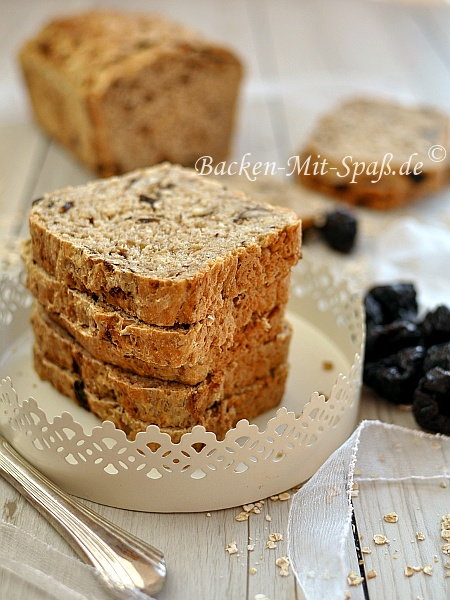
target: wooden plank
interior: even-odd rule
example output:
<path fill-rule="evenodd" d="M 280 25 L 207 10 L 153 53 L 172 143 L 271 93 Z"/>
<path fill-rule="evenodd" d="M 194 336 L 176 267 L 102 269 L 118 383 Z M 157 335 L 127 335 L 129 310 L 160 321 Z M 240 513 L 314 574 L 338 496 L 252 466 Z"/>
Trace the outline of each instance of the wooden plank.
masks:
<path fill-rule="evenodd" d="M 447 69 L 422 32 L 405 6 L 394 4 L 361 2 L 357 0 L 335 3 L 322 0 L 297 4 L 294 17 L 290 0 L 281 0 L 276 3 L 266 2 L 272 34 L 274 56 L 285 114 L 284 121 L 289 124 L 289 147 L 284 149 L 285 156 L 298 150 L 317 116 L 344 97 L 363 93 L 396 96 L 400 99 L 426 101 L 448 108 L 450 96 L 450 80 Z"/>
<path fill-rule="evenodd" d="M 164 12 L 232 45 L 243 56 L 248 69 L 240 123 L 234 151 L 235 159 L 249 150 L 259 160 L 282 160 L 297 146 L 318 109 L 363 83 L 370 89 L 372 78 L 403 92 L 419 95 L 423 86 L 432 97 L 446 101 L 448 75 L 443 59 L 436 59 L 434 49 L 418 23 L 401 8 L 387 8 L 357 1 L 341 3 L 306 1 L 301 3 L 284 0 L 275 3 L 199 0 L 195 4 L 172 0 L 148 2 L 131 0 L 126 7 Z M 166 553 L 169 569 L 168 583 L 160 597 L 175 600 L 195 598 L 199 600 L 238 598 L 253 600 L 256 593 L 263 593 L 273 600 L 290 600 L 301 597 L 291 574 L 287 579 L 279 576 L 274 558 L 285 554 L 285 540 L 274 550 L 263 550 L 269 532 L 286 532 L 289 503 L 267 501 L 262 515 L 251 515 L 249 522 L 235 522 L 236 509 L 191 515 L 163 515 L 139 513 L 94 505 L 98 511 L 127 529 L 162 548 Z M 9 67 L 9 71 L 0 71 L 0 85 L 12 77 L 15 83 L 8 102 L 23 102 L 17 118 L 18 127 L 0 138 L 0 178 L 4 191 L 0 207 L 10 211 L 18 223 L 23 215 L 16 207 L 41 193 L 64 185 L 81 183 L 92 177 L 68 155 L 52 144 L 45 155 L 45 138 L 22 122 L 26 108 L 15 68 Z M 21 4 L 11 0 L 6 0 L 0 53 L 12 54 L 19 42 L 50 14 L 73 11 L 91 3 L 70 0 L 61 7 L 59 0 Z M 0 505 L 3 517 L 68 554 L 74 554 L 61 537 L 4 482 L 0 482 Z M 390 510 L 394 501 L 391 495 L 383 496 L 378 504 L 367 506 L 368 493 L 362 495 L 356 506 L 358 528 L 366 538 L 379 526 L 381 512 Z M 413 417 L 366 393 L 361 409 L 361 418 L 376 418 L 414 427 Z M 388 574 L 392 560 L 382 552 L 369 556 L 380 575 L 368 584 L 373 598 L 387 598 L 396 585 L 397 573 Z M 406 583 L 425 597 L 439 599 L 433 594 L 441 589 L 436 579 L 418 575 Z M 423 512 L 413 510 L 416 502 L 403 507 L 414 496 L 412 492 L 398 499 L 404 520 L 415 517 L 417 526 L 426 527 L 418 518 Z M 433 496 L 431 528 L 438 523 L 443 495 L 433 487 Z M 230 557 L 223 547 L 234 540 L 242 553 Z M 3 590 L 7 597 L 20 597 L 16 583 Z M 350 538 L 348 549 L 353 558 L 352 569 L 358 572 L 354 547 Z M 428 560 L 431 551 L 421 546 L 417 560 Z M 409 529 L 401 539 L 409 551 L 412 546 Z M 10 148 L 17 143 L 16 163 L 11 163 Z M 363 598 L 362 588 L 352 589 L 352 598 Z M 257 545 L 253 553 L 245 551 L 249 542 Z M 250 565 L 258 568 L 255 575 L 247 575 Z M 111 3 L 123 7 L 123 3 L 115 0 Z M 264 514 L 270 514 L 272 521 L 266 521 Z M 415 57 L 420 54 L 417 72 Z M 368 512 L 373 518 L 365 521 Z M 407 560 L 416 560 L 412 553 Z"/>
<path fill-rule="evenodd" d="M 214 511 L 209 518 L 206 513 L 190 514 L 154 514 L 120 510 L 87 503 L 101 514 L 127 530 L 160 548 L 165 553 L 168 569 L 167 584 L 158 596 L 162 600 L 172 600 L 196 598 L 205 600 L 213 596 L 219 600 L 230 598 L 245 598 L 247 575 L 246 552 L 230 556 L 225 550 L 226 544 L 235 540 L 240 551 L 247 547 L 247 528 L 233 519 L 234 511 Z"/>
<path fill-rule="evenodd" d="M 252 600 L 256 594 L 264 594 L 271 599 L 279 598 L 285 600 L 293 600 L 297 598 L 295 580 L 290 568 L 288 577 L 280 576 L 280 568 L 275 564 L 278 558 L 287 556 L 287 526 L 290 501 L 272 501 L 266 498 L 260 514 L 251 514 L 248 522 L 249 526 L 249 534 L 248 543 L 255 548 L 249 554 L 249 568 L 256 568 L 256 573 L 250 575 L 248 586 L 248 598 Z M 283 539 L 276 543 L 276 549 L 265 548 L 270 534 L 280 533 Z"/>

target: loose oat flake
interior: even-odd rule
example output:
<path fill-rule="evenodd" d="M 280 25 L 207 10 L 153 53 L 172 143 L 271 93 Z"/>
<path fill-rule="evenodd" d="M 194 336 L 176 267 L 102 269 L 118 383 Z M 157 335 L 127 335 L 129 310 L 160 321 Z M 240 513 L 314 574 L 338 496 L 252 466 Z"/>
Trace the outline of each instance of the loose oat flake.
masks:
<path fill-rule="evenodd" d="M 367 574 L 367 579 L 371 579 L 377 577 L 377 573 L 376 570 L 372 569 Z"/>
<path fill-rule="evenodd" d="M 284 492 L 280 494 L 279 493 L 278 499 L 281 501 L 286 501 L 290 499 L 291 498 L 291 494 L 288 492 Z"/>
<path fill-rule="evenodd" d="M 358 575 L 354 572 L 350 572 L 347 577 L 347 581 L 350 586 L 357 586 L 361 584 L 364 580 L 364 578 Z"/>
<path fill-rule="evenodd" d="M 398 517 L 397 513 L 393 512 L 389 512 L 383 516 L 384 521 L 388 523 L 397 523 L 398 521 Z"/>
<path fill-rule="evenodd" d="M 269 522 L 273 521 L 272 520 L 272 517 L 268 514 L 266 515 L 265 516 L 265 520 Z"/>
<path fill-rule="evenodd" d="M 268 540 L 270 541 L 267 541 L 265 548 L 270 549 L 276 549 L 277 547 L 277 546 L 272 540 Z"/>
<path fill-rule="evenodd" d="M 282 540 L 283 538 L 282 534 L 277 532 L 273 533 L 271 533 L 268 538 L 270 540 L 268 541 L 278 542 Z"/>
<path fill-rule="evenodd" d="M 289 575 L 289 568 L 290 562 L 288 558 L 286 557 L 279 557 L 275 562 L 276 566 L 280 568 L 279 575 L 285 577 Z"/>
<path fill-rule="evenodd" d="M 371 550 L 369 547 L 362 547 L 361 550 L 362 554 L 371 554 L 372 551 Z"/>
<path fill-rule="evenodd" d="M 250 568 L 249 569 L 249 574 L 253 575 L 257 573 L 257 569 L 253 567 L 252 567 Z"/>
<path fill-rule="evenodd" d="M 235 516 L 235 520 L 240 522 L 243 521 L 247 521 L 249 518 L 249 513 L 243 511 L 241 512 Z"/>
<path fill-rule="evenodd" d="M 377 534 L 373 536 L 373 540 L 376 545 L 382 545 L 389 544 L 389 541 L 385 535 L 381 534 Z"/>
<path fill-rule="evenodd" d="M 414 574 L 423 570 L 423 568 L 419 566 L 405 566 L 404 571 L 404 573 L 406 577 L 410 577 L 414 575 Z"/>
<path fill-rule="evenodd" d="M 423 567 L 423 571 L 425 575 L 431 576 L 433 571 L 433 567 L 431 565 L 427 565 Z"/>
<path fill-rule="evenodd" d="M 234 540 L 233 542 L 228 543 L 225 549 L 229 554 L 230 555 L 236 554 L 238 551 L 237 544 Z"/>
<path fill-rule="evenodd" d="M 424 536 L 423 532 L 416 532 L 416 537 L 417 541 L 421 541 L 425 540 L 425 534 Z"/>
<path fill-rule="evenodd" d="M 446 542 L 441 548 L 443 553 L 450 556 L 450 514 L 446 514 L 442 516 L 441 523 L 441 536 Z"/>

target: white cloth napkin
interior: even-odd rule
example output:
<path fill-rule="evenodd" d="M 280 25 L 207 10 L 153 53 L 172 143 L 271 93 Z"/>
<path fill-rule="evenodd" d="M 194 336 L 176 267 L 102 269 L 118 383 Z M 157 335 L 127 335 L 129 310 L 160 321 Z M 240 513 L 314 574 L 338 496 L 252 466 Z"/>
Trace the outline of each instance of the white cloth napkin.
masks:
<path fill-rule="evenodd" d="M 28 534 L 14 525 L 0 521 L 0 581 L 3 587 L 6 578 L 11 577 L 21 583 L 15 589 L 19 590 L 21 600 L 27 598 L 34 600 L 111 600 L 112 595 L 100 581 L 94 568 L 83 563 L 78 559 L 62 553 L 35 537 Z M 121 597 L 131 600 L 148 600 L 148 596 L 137 591 Z M 16 600 L 10 596 L 7 600 Z"/>

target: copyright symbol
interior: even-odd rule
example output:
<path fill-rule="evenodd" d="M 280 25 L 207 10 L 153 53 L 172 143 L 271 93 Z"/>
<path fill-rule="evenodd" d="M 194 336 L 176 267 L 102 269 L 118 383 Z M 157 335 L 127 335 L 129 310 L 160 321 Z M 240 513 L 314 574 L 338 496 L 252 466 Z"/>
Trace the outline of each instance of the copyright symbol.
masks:
<path fill-rule="evenodd" d="M 446 159 L 447 153 L 447 151 L 445 147 L 441 145 L 437 144 L 430 147 L 428 151 L 428 155 L 430 159 L 434 162 L 442 162 Z"/>

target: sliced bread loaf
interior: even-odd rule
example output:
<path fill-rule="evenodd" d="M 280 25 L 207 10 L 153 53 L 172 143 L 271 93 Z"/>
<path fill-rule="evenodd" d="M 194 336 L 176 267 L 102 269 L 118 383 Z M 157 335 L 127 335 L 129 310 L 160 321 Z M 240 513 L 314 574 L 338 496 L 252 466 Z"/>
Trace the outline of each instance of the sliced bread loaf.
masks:
<path fill-rule="evenodd" d="M 29 219 L 33 259 L 51 275 L 71 288 L 86 292 L 150 324 L 167 326 L 195 323 L 224 311 L 229 300 L 241 305 L 244 299 L 247 313 L 264 312 L 266 291 L 274 282 L 284 280 L 300 255 L 300 222 L 293 211 L 255 202 L 243 193 L 232 191 L 187 169 L 164 164 L 152 168 L 74 188 L 69 188 L 48 194 L 33 205 Z"/>
<path fill-rule="evenodd" d="M 89 167 L 102 175 L 109 175 L 157 163 L 166 160 L 191 166 L 199 156 L 210 155 L 217 161 L 226 159 L 231 134 L 242 67 L 236 56 L 225 48 L 210 42 L 191 30 L 159 16 L 102 10 L 55 19 L 22 47 L 20 60 L 36 118 L 41 126 Z"/>
<path fill-rule="evenodd" d="M 266 289 L 265 300 L 269 310 L 261 315 L 240 310 L 240 306 L 231 300 L 227 301 L 225 310 L 216 317 L 211 316 L 198 323 L 182 326 L 165 327 L 149 325 L 99 300 L 95 301 L 90 295 L 71 289 L 48 274 L 32 260 L 30 246 L 26 243 L 23 254 L 27 276 L 27 287 L 43 306 L 52 319 L 67 330 L 75 339 L 95 357 L 144 376 L 153 376 L 163 379 L 170 379 L 193 385 L 201 381 L 210 373 L 217 371 L 224 358 L 226 351 L 248 337 L 252 340 L 251 345 L 263 344 L 275 337 L 283 328 L 283 309 L 288 297 L 289 278 L 275 282 Z"/>
<path fill-rule="evenodd" d="M 46 364 L 43 359 L 72 374 L 76 382 L 71 394 L 79 397 L 79 401 L 83 404 L 83 394 L 86 389 L 100 400 L 104 398 L 116 401 L 128 413 L 135 418 L 164 427 L 191 427 L 196 424 L 204 424 L 211 428 L 216 420 L 222 421 L 229 410 L 226 398 L 240 394 L 242 390 L 258 382 L 262 384 L 269 377 L 275 377 L 274 373 L 285 363 L 290 332 L 288 327 L 278 343 L 285 348 L 281 353 L 274 353 L 273 363 L 267 361 L 262 376 L 258 378 L 258 365 L 251 362 L 244 351 L 241 361 L 231 365 L 228 377 L 226 372 L 210 376 L 202 382 L 194 386 L 147 377 L 142 377 L 104 363 L 95 359 L 60 327 L 49 320 L 43 311 L 35 308 L 32 315 L 32 323 L 35 336 L 35 354 L 37 364 Z M 258 399 L 252 396 L 254 404 L 242 407 L 243 414 L 247 410 L 252 416 L 259 405 Z M 37 372 L 42 376 L 43 368 Z"/>

